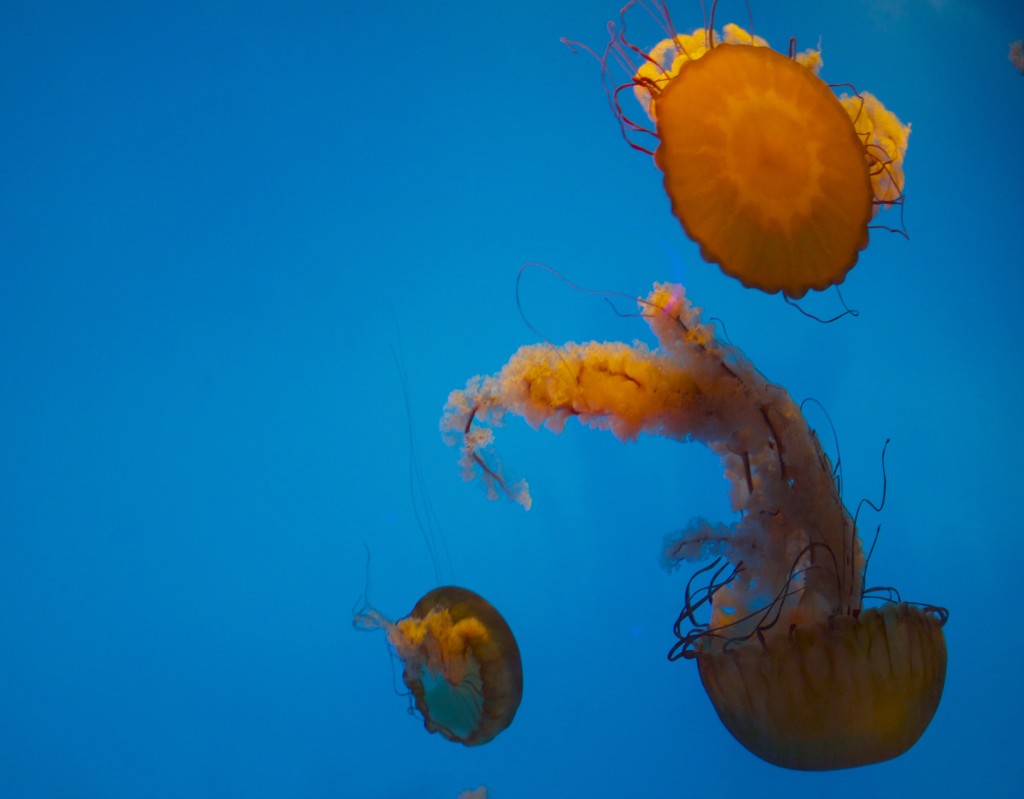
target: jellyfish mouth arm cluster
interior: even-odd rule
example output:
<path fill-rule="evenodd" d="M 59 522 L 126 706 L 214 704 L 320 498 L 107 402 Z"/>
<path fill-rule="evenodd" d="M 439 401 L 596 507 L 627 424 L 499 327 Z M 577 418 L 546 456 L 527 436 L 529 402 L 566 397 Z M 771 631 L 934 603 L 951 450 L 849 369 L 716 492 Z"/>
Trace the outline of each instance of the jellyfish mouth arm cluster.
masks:
<path fill-rule="evenodd" d="M 723 460 L 733 508 L 741 514 L 738 522 L 713 526 L 699 520 L 666 541 L 665 559 L 668 566 L 723 554 L 736 570 L 732 579 L 718 588 L 711 628 L 728 627 L 739 638 L 766 624 L 762 611 L 771 608 L 770 626 L 784 630 L 806 618 L 859 612 L 864 562 L 852 519 L 841 503 L 831 463 L 787 391 L 766 381 L 740 351 L 719 341 L 678 286 L 658 284 L 639 307 L 661 346 L 654 351 L 643 344 L 597 343 L 528 346 L 521 348 L 498 374 L 470 379 L 466 389 L 451 393 L 441 425 L 447 442 L 460 448 L 464 478 L 482 480 L 491 499 L 504 494 L 529 509 L 532 503 L 527 482 L 508 479 L 493 450 L 494 427 L 501 425 L 507 412 L 524 418 L 531 426 L 560 432 L 571 417 L 596 429 L 607 429 L 624 441 L 633 441 L 642 433 L 704 443 Z"/>

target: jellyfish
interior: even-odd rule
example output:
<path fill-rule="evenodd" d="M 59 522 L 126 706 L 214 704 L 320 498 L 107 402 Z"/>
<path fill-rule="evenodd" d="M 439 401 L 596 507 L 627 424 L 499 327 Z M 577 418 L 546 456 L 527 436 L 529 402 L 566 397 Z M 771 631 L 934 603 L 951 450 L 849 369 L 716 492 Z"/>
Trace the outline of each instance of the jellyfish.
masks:
<path fill-rule="evenodd" d="M 1017 40 L 1011 43 L 1009 51 L 1009 59 L 1013 66 L 1024 76 L 1024 40 Z"/>
<path fill-rule="evenodd" d="M 697 519 L 665 541 L 662 560 L 668 569 L 711 559 L 691 580 L 674 628 L 677 638 L 669 659 L 696 659 L 701 681 L 722 722 L 742 746 L 768 762 L 793 769 L 820 770 L 858 766 L 897 757 L 918 741 L 936 711 L 946 678 L 945 609 L 902 602 L 893 591 L 881 597 L 865 586 L 866 561 L 854 518 L 844 507 L 831 462 L 798 406 L 784 389 L 767 381 L 737 348 L 722 343 L 688 300 L 682 287 L 659 283 L 639 307 L 661 347 L 607 343 L 525 346 L 497 374 L 470 380 L 465 389 L 450 393 L 441 426 L 448 443 L 458 446 L 465 479 L 481 479 L 492 497 L 504 494 L 530 508 L 529 484 L 509 478 L 493 451 L 494 429 L 508 412 L 558 433 L 571 417 L 630 442 L 643 433 L 702 442 L 721 458 L 739 520 L 727 525 Z M 864 605 L 880 598 L 878 608 Z"/>
<path fill-rule="evenodd" d="M 430 591 L 419 600 L 407 617 L 395 622 L 388 620 L 373 608 L 365 607 L 357 612 L 353 622 L 358 630 L 384 629 L 392 648 L 404 664 L 403 678 L 427 730 L 467 746 L 478 746 L 490 741 L 511 724 L 521 701 L 523 684 L 521 657 L 516 640 L 507 622 L 487 600 L 470 590 L 454 586 L 444 586 Z"/>
<path fill-rule="evenodd" d="M 820 49 L 783 55 L 735 24 L 727 24 L 719 34 L 710 25 L 687 34 L 676 33 L 664 4 L 654 2 L 652 10 L 669 36 L 646 53 L 625 39 L 625 23 L 608 48 L 632 74 L 630 82 L 611 91 L 612 103 L 628 141 L 638 150 L 652 152 L 630 138 L 646 133 L 655 136 L 654 162 L 661 169 L 672 210 L 688 236 L 699 245 L 702 257 L 749 287 L 798 299 L 812 289 L 819 291 L 841 283 L 869 242 L 869 226 L 877 209 L 902 203 L 904 178 L 902 165 L 910 129 L 868 92 L 838 95 L 817 74 L 822 64 Z M 651 130 L 627 117 L 619 103 L 619 93 L 630 87 L 656 129 Z"/>

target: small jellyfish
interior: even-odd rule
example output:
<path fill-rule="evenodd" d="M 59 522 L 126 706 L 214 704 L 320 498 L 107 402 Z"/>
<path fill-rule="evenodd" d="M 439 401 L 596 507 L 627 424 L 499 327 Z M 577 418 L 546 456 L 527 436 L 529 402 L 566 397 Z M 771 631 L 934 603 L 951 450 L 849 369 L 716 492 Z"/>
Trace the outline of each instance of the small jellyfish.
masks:
<path fill-rule="evenodd" d="M 1011 43 L 1009 50 L 1009 59 L 1013 66 L 1024 76 L 1024 40 L 1017 40 Z"/>
<path fill-rule="evenodd" d="M 664 4 L 653 3 L 669 36 L 646 53 L 618 33 L 608 50 L 633 72 L 630 83 L 613 91 L 613 105 L 627 136 L 645 132 L 656 137 L 655 163 L 662 171 L 672 209 L 688 236 L 699 245 L 702 257 L 749 287 L 794 298 L 841 283 L 869 242 L 869 225 L 877 208 L 902 203 L 904 156 L 910 131 L 870 93 L 838 96 L 816 75 L 822 63 L 819 49 L 785 55 L 772 50 L 765 40 L 729 23 L 719 35 L 711 26 L 685 34 L 676 33 Z M 629 86 L 656 128 L 652 131 L 628 118 L 619 104 L 620 90 Z"/>
<path fill-rule="evenodd" d="M 370 607 L 356 612 L 353 624 L 358 630 L 384 629 L 392 648 L 404 664 L 403 679 L 429 732 L 438 732 L 448 740 L 471 746 L 487 743 L 510 725 L 521 702 L 523 683 L 521 658 L 516 640 L 507 622 L 487 600 L 466 588 L 445 586 L 430 591 L 419 600 L 406 618 L 392 622 Z"/>
<path fill-rule="evenodd" d="M 722 459 L 738 521 L 728 525 L 697 520 L 665 541 L 664 562 L 667 567 L 713 559 L 694 576 L 705 585 L 688 585 L 670 658 L 696 659 L 704 688 L 727 729 L 750 751 L 774 765 L 806 770 L 836 769 L 878 762 L 902 754 L 919 739 L 937 709 L 946 676 L 945 609 L 894 601 L 865 609 L 865 599 L 894 599 L 898 594 L 876 597 L 864 587 L 866 561 L 854 518 L 843 505 L 830 460 L 788 392 L 765 379 L 737 348 L 723 344 L 687 300 L 681 286 L 658 285 L 639 305 L 661 348 L 611 343 L 523 346 L 497 375 L 472 379 L 465 390 L 451 392 L 441 426 L 447 442 L 459 446 L 465 478 L 481 478 L 492 496 L 504 494 L 530 508 L 529 486 L 508 479 L 492 450 L 493 430 L 507 411 L 559 433 L 571 417 L 630 442 L 643 432 L 704 443 Z"/>

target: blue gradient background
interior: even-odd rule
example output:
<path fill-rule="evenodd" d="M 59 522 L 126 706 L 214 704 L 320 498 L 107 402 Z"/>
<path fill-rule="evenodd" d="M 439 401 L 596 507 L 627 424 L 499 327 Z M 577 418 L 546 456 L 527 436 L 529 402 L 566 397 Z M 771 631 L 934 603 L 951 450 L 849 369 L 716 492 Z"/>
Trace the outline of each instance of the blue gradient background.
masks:
<path fill-rule="evenodd" d="M 1006 59 L 1010 41 L 1024 36 L 1024 3 L 905 0 L 752 2 L 756 30 L 777 47 L 823 43 L 826 81 L 855 81 L 911 123 L 905 239 L 877 233 L 843 288 L 861 317 L 822 327 L 705 265 L 673 219 L 651 160 L 626 147 L 604 101 L 596 63 L 558 43 L 562 35 L 602 47 L 617 2 L 537 0 L 490 4 L 453 2 L 6 3 L 0 11 L 0 763 L 2 797 L 446 797 L 486 781 L 494 798 L 569 796 L 1015 796 L 1021 787 L 1020 594 L 1022 204 L 1024 81 Z M 631 445 L 573 425 L 559 438 L 512 419 L 497 440 L 504 462 L 533 484 L 531 513 L 464 483 L 436 428 L 447 393 L 475 374 L 496 371 L 518 345 L 538 340 L 516 310 L 515 279 L 521 263 L 538 259 L 585 286 L 643 295 L 655 280 L 679 281 L 769 378 L 827 407 L 840 441 L 848 505 L 881 494 L 881 445 L 889 437 L 885 512 L 863 516 L 864 530 L 883 525 L 870 576 L 912 598 L 948 605 L 949 676 L 934 723 L 913 751 L 887 764 L 837 773 L 801 774 L 764 765 L 734 742 L 713 714 L 692 663 L 665 660 L 684 579 L 658 570 L 659 541 L 695 515 L 731 519 L 719 463 L 701 447 L 647 439 Z M 427 734 L 405 710 L 383 637 L 353 631 L 350 610 L 363 590 L 370 547 L 370 601 L 396 618 L 437 582 L 414 510 L 413 493 L 437 513 L 429 532 L 451 552 L 441 575 L 486 595 L 515 628 L 524 658 L 525 696 L 515 723 L 491 744 L 472 751 Z M 651 340 L 644 326 L 536 271 L 520 287 L 527 318 L 547 339 Z M 681 29 L 701 24 L 697 0 L 676 0 L 672 10 Z M 718 20 L 747 21 L 743 3 L 723 1 Z M 649 46 L 655 35 L 637 21 L 636 39 Z"/>

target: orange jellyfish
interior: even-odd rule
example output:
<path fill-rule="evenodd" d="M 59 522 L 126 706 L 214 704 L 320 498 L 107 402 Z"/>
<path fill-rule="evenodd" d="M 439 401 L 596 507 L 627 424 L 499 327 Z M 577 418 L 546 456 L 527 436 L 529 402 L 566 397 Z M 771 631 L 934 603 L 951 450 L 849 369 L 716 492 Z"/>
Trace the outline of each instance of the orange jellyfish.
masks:
<path fill-rule="evenodd" d="M 404 664 L 403 679 L 429 732 L 438 732 L 448 740 L 471 746 L 487 743 L 510 725 L 521 702 L 523 681 L 520 651 L 511 629 L 499 612 L 484 598 L 464 587 L 446 586 L 431 590 L 419 600 L 406 618 L 393 623 L 371 608 L 365 608 L 356 613 L 353 624 L 360 630 L 385 629 L 390 644 Z"/>
<path fill-rule="evenodd" d="M 900 602 L 894 591 L 880 597 L 864 585 L 865 558 L 854 518 L 843 506 L 830 461 L 789 393 L 764 378 L 737 348 L 721 343 L 688 301 L 681 286 L 657 285 L 640 307 L 661 346 L 652 350 L 642 344 L 598 343 L 523 346 L 497 375 L 476 378 L 450 395 L 441 427 L 448 442 L 459 446 L 466 479 L 481 478 L 492 496 L 507 495 L 530 508 L 528 484 L 509 482 L 492 451 L 493 429 L 508 411 L 559 433 L 570 417 L 629 441 L 645 432 L 704 443 L 722 459 L 738 521 L 729 525 L 697 520 L 665 543 L 666 566 L 715 559 L 694 577 L 707 579 L 702 587 L 687 586 L 685 605 L 675 626 L 679 640 L 669 657 L 696 659 L 703 685 L 723 723 L 741 744 L 766 761 L 789 768 L 811 770 L 844 768 L 882 761 L 903 753 L 919 739 L 937 709 L 946 676 L 945 609 Z M 868 610 L 864 600 L 891 600 Z"/>
<path fill-rule="evenodd" d="M 627 137 L 644 132 L 656 137 L 655 163 L 662 171 L 672 209 L 688 236 L 700 246 L 701 256 L 748 287 L 794 298 L 841 283 L 869 241 L 869 224 L 878 207 L 902 203 L 903 161 L 910 129 L 867 92 L 839 97 L 817 75 L 822 59 L 818 49 L 784 55 L 732 23 L 719 34 L 710 25 L 687 34 L 676 33 L 665 5 L 655 2 L 653 11 L 669 36 L 646 53 L 625 39 L 624 24 L 608 48 L 632 73 L 631 82 L 612 91 L 613 106 Z M 650 130 L 626 117 L 617 98 L 624 88 L 631 88 L 657 129 Z M 651 151 L 631 141 L 638 150 Z"/>

